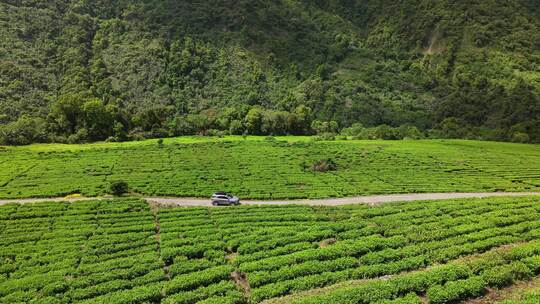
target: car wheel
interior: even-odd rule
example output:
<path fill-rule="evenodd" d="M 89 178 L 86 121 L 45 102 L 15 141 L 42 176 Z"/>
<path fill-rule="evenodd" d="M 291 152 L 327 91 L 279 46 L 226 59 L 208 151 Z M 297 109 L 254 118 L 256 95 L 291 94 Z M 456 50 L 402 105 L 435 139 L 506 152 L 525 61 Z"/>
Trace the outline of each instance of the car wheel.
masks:
<path fill-rule="evenodd" d="M 213 207 L 214 206 L 217 206 L 218 205 L 217 202 L 212 202 Z"/>

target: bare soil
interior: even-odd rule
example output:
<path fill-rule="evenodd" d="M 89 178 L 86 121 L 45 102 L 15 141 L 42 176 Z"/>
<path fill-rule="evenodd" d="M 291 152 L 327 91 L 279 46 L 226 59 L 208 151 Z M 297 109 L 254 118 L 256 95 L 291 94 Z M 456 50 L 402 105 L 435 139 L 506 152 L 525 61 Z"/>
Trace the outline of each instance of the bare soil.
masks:
<path fill-rule="evenodd" d="M 251 293 L 249 282 L 248 282 L 246 274 L 243 273 L 238 271 L 235 271 L 231 273 L 231 277 L 238 287 L 240 287 L 243 291 L 247 298 L 248 297 L 249 297 Z"/>

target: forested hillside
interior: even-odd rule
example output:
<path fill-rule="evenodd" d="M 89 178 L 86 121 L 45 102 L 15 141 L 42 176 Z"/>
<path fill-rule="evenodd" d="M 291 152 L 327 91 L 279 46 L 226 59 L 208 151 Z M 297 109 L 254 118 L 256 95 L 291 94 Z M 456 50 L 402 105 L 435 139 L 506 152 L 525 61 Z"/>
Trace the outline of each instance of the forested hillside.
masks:
<path fill-rule="evenodd" d="M 346 134 L 364 138 L 443 137 L 540 142 L 540 2 L 536 0 L 401 0 L 213 0 L 205 1 L 183 0 L 1 0 L 0 5 L 0 144 L 24 144 L 41 141 L 79 142 L 109 139 L 113 141 L 192 134 L 293 134 L 336 133 L 346 128 Z"/>

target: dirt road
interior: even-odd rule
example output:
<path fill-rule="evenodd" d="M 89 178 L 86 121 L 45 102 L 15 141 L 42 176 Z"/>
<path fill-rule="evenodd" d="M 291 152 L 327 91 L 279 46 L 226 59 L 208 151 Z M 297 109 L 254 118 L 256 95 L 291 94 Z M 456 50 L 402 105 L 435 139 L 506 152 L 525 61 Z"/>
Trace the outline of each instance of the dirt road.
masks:
<path fill-rule="evenodd" d="M 242 200 L 242 205 L 288 205 L 293 204 L 312 205 L 316 206 L 321 205 L 332 206 L 352 204 L 368 204 L 373 205 L 390 202 L 429 200 L 456 199 L 461 198 L 507 197 L 540 196 L 540 192 L 497 192 L 493 193 L 427 193 L 405 194 L 382 195 L 364 196 L 345 198 L 319 199 L 303 200 Z M 152 203 L 169 206 L 182 206 L 186 207 L 193 206 L 210 206 L 210 199 L 192 198 L 143 197 L 148 201 Z M 50 198 L 30 199 L 0 200 L 0 205 L 12 203 L 34 203 L 55 201 L 62 202 L 70 202 L 84 200 L 95 200 L 104 198 L 84 198 Z"/>
<path fill-rule="evenodd" d="M 244 205 L 281 205 L 298 204 L 319 206 L 318 205 L 332 206 L 352 204 L 367 204 L 374 205 L 389 202 L 429 200 L 455 199 L 460 198 L 469 198 L 500 197 L 507 196 L 516 197 L 523 196 L 540 195 L 540 192 L 527 192 L 519 193 L 513 192 L 509 193 L 501 192 L 493 193 L 428 193 L 406 194 L 384 195 L 363 196 L 346 198 L 319 199 L 303 200 L 278 200 L 274 201 L 244 200 L 240 201 Z M 147 201 L 163 205 L 176 206 L 210 206 L 209 199 L 173 198 L 148 197 Z"/>

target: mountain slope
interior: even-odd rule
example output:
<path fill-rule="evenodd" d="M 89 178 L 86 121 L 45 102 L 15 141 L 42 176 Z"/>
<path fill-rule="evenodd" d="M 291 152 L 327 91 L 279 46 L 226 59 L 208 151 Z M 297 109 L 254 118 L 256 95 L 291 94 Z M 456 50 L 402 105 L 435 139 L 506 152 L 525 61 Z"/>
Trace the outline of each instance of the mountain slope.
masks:
<path fill-rule="evenodd" d="M 4 124 L 4 138 L 21 132 L 22 125 L 44 126 L 44 135 L 23 128 L 25 140 L 75 141 L 131 138 L 201 133 L 216 129 L 238 133 L 271 134 L 312 132 L 310 125 L 313 120 L 336 121 L 341 128 L 360 122 L 365 126 L 409 124 L 431 132 L 434 136 L 483 138 L 488 139 L 540 141 L 540 16 L 536 0 L 443 1 L 411 0 L 398 1 L 353 0 L 315 1 L 300 0 L 248 1 L 215 0 L 211 1 L 135 0 L 109 1 L 12 0 L 0 2 L 0 123 Z"/>

